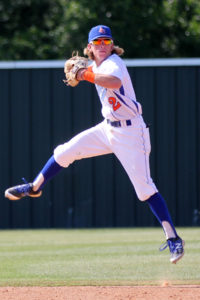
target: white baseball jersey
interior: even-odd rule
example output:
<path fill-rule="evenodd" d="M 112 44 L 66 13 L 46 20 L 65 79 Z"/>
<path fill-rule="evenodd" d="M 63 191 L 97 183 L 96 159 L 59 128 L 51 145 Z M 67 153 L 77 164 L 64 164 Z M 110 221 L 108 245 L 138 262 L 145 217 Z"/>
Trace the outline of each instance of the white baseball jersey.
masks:
<path fill-rule="evenodd" d="M 136 116 L 142 114 L 142 109 L 140 103 L 136 101 L 136 97 L 129 74 L 125 65 L 122 59 L 118 55 L 114 54 L 103 61 L 100 66 L 97 67 L 95 62 L 93 62 L 92 67 L 92 71 L 95 73 L 105 74 L 114 76 L 120 79 L 122 83 L 122 85 L 119 90 L 115 90 L 109 89 L 96 85 L 97 90 L 100 100 L 102 104 L 102 114 L 105 119 L 110 119 L 111 121 L 116 120 L 124 120 L 131 119 Z"/>
<path fill-rule="evenodd" d="M 140 103 L 136 101 L 136 98 L 129 74 L 125 65 L 118 55 L 114 54 L 105 59 L 98 68 L 94 62 L 92 66 L 93 73 L 108 74 L 120 78 L 122 85 L 119 90 L 115 90 L 101 87 L 96 85 L 97 90 L 102 106 L 102 113 L 105 119 L 103 122 L 89 129 L 84 131 L 77 135 L 68 142 L 58 146 L 54 151 L 54 157 L 57 163 L 63 167 L 67 167 L 76 160 L 107 154 L 114 153 L 121 163 L 126 171 L 135 189 L 138 198 L 143 201 L 147 199 L 158 191 L 150 175 L 149 160 L 150 149 L 151 149 L 149 134 L 149 130 L 143 120 L 142 115 L 142 111 Z M 117 121 L 118 128 L 114 124 L 107 121 Z"/>

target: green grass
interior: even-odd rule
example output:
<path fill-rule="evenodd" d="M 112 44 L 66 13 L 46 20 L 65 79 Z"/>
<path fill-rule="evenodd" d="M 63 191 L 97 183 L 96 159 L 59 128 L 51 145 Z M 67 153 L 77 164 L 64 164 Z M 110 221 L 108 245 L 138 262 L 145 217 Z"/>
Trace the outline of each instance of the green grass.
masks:
<path fill-rule="evenodd" d="M 165 280 L 174 284 L 200 284 L 200 228 L 178 228 L 178 233 L 186 240 L 185 255 L 181 261 L 174 265 L 169 262 L 169 250 L 167 249 L 163 252 L 159 252 L 158 248 L 164 239 L 164 235 L 161 228 L 138 228 L 134 229 L 112 229 L 68 230 L 10 230 L 0 231 L 0 286 L 32 286 L 36 285 L 43 286 L 82 285 L 159 285 Z"/>

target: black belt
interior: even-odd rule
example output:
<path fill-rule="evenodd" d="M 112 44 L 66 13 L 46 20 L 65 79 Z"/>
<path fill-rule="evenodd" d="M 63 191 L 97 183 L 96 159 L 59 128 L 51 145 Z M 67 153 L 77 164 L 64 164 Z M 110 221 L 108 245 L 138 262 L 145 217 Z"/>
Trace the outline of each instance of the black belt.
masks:
<path fill-rule="evenodd" d="M 114 127 L 122 127 L 123 126 L 121 121 L 112 121 L 108 119 L 107 120 L 106 119 L 107 123 Z M 126 126 L 128 126 L 132 125 L 132 124 L 131 120 L 125 120 L 122 122 L 125 122 Z"/>

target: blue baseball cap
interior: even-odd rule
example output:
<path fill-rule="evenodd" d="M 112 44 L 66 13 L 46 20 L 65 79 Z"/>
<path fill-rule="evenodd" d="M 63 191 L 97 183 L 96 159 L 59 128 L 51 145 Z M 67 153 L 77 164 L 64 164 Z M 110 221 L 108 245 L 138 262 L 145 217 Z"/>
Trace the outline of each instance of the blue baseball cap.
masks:
<path fill-rule="evenodd" d="M 112 39 L 112 36 L 111 31 L 109 27 L 104 25 L 99 25 L 94 27 L 90 30 L 88 38 L 88 41 L 89 43 L 94 40 L 101 37 L 104 37 Z"/>

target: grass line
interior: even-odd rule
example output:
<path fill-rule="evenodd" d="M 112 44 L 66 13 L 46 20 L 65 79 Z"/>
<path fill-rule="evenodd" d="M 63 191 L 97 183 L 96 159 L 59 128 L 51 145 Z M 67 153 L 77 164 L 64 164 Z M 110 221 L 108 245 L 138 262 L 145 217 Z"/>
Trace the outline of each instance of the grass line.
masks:
<path fill-rule="evenodd" d="M 169 261 L 169 251 L 159 252 L 158 249 L 164 238 L 163 231 L 159 228 L 133 228 L 127 229 L 122 229 L 58 230 L 4 230 L 0 231 L 0 286 L 49 286 L 84 285 L 160 285 L 161 282 L 166 280 L 174 284 L 200 284 L 200 228 L 178 228 L 178 232 L 186 240 L 186 254 L 180 262 L 173 266 Z"/>

